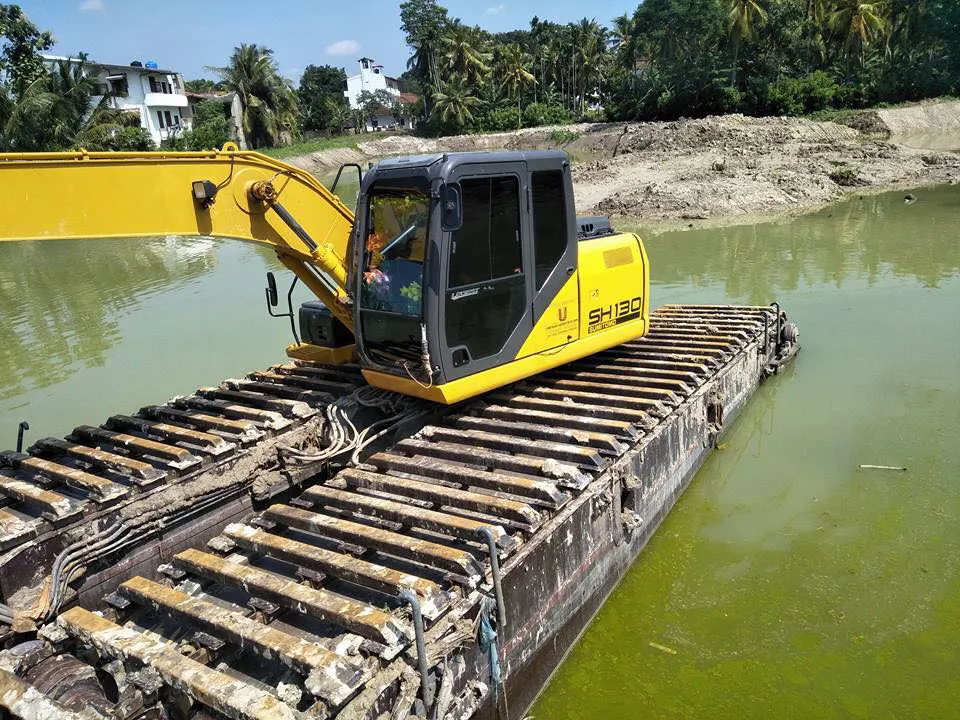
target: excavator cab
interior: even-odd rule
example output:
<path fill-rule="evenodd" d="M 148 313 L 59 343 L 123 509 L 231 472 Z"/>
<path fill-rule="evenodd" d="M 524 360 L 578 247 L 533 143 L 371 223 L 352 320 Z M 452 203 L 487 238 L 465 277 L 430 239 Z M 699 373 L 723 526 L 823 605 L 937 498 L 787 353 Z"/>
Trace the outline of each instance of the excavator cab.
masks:
<path fill-rule="evenodd" d="M 427 154 L 381 161 L 366 174 L 361 186 L 351 247 L 356 349 L 370 384 L 449 403 L 554 366 L 547 356 L 539 362 L 517 362 L 580 340 L 579 239 L 568 157 L 561 151 Z M 645 308 L 645 257 L 636 236 L 618 242 L 633 268 L 628 280 Z"/>
<path fill-rule="evenodd" d="M 394 158 L 377 163 L 363 176 L 355 214 L 309 173 L 255 152 L 242 151 L 230 143 L 220 150 L 189 152 L 87 152 L 0 154 L 7 203 L 0 204 L 0 241 L 165 235 L 235 238 L 273 247 L 281 263 L 318 298 L 299 308 L 299 336 L 288 291 L 286 313 L 274 313 L 279 298 L 275 280 L 265 290 L 269 313 L 290 319 L 296 342 L 286 350 L 296 360 L 341 363 L 358 358 L 367 381 L 374 386 L 449 405 L 642 336 L 647 330 L 648 265 L 640 239 L 632 233 L 614 233 L 605 218 L 576 218 L 569 160 L 561 151 L 469 152 Z"/>

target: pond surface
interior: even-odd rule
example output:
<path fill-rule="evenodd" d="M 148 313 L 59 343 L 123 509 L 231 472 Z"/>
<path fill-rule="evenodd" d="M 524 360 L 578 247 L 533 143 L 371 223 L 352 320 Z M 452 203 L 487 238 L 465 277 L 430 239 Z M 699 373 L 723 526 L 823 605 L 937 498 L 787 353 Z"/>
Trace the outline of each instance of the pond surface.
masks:
<path fill-rule="evenodd" d="M 725 449 L 715 452 L 531 712 L 539 718 L 952 717 L 960 694 L 960 465 L 960 187 L 915 190 L 916 202 L 906 205 L 902 192 L 857 200 L 787 222 L 662 235 L 649 241 L 653 303 L 766 303 L 778 299 L 800 327 L 803 349 L 790 371 L 766 384 L 724 436 Z M 27 440 L 57 434 L 283 360 L 290 326 L 265 314 L 262 275 L 278 265 L 268 250 L 240 243 L 161 239 L 0 243 L 0 447 L 12 448 L 19 420 L 31 422 Z M 906 466 L 906 473 L 858 469 L 860 464 Z"/>
<path fill-rule="evenodd" d="M 960 693 L 960 232 L 960 186 L 914 191 L 918 201 L 907 206 L 903 192 L 857 200 L 783 223 L 661 235 L 647 242 L 654 278 L 651 297 L 657 302 L 781 303 L 798 325 L 803 348 L 789 372 L 766 383 L 722 440 L 726 448 L 712 455 L 530 713 L 537 718 L 957 718 Z M 859 469 L 860 464 L 906 466 L 906 472 Z"/>

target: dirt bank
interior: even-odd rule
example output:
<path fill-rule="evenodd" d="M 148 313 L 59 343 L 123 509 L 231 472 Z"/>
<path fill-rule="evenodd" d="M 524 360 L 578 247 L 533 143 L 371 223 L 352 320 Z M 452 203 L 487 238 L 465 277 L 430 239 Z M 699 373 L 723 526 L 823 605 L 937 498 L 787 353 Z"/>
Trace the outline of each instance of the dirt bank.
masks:
<path fill-rule="evenodd" d="M 733 115 L 663 123 L 586 124 L 488 135 L 470 135 L 427 140 L 403 135 L 362 143 L 356 154 L 366 159 L 392 155 L 480 149 L 522 149 L 562 147 L 575 159 L 573 174 L 579 212 L 597 212 L 648 224 L 652 221 L 701 225 L 722 220 L 805 211 L 842 198 L 844 194 L 960 182 L 960 152 L 911 148 L 898 142 L 877 139 L 875 130 L 869 134 L 845 125 L 792 118 L 755 118 Z M 921 132 L 928 134 L 955 117 L 960 121 L 960 102 L 954 112 L 944 107 L 913 111 L 912 117 L 922 120 Z M 322 174 L 337 164 L 321 152 L 295 159 L 297 165 Z M 880 111 L 870 122 L 894 123 L 901 134 L 911 115 L 899 111 Z"/>

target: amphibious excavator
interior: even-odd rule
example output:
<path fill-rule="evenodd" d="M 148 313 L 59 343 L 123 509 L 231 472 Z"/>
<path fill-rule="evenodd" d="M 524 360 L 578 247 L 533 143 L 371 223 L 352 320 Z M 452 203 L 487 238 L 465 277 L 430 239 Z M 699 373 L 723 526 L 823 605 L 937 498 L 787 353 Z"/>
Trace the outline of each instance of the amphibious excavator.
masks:
<path fill-rule="evenodd" d="M 648 325 L 648 269 L 643 245 L 637 235 L 613 233 L 606 218 L 576 218 L 568 157 L 560 151 L 433 154 L 380 161 L 363 176 L 355 215 L 311 174 L 277 160 L 228 145 L 216 152 L 0 154 L 3 201 L 0 211 L 0 240 L 178 235 L 236 238 L 273 246 L 279 258 L 318 298 L 299 308 L 300 333 L 287 353 L 294 358 L 337 363 L 358 358 L 367 382 L 377 387 L 449 405 L 644 335 Z M 266 297 L 276 306 L 276 284 L 271 275 Z"/>
<path fill-rule="evenodd" d="M 266 244 L 317 297 L 294 312 L 291 287 L 282 313 L 275 278 L 268 274 L 266 296 L 269 313 L 289 317 L 294 335 L 287 362 L 53 437 L 0 453 L 0 720 L 271 720 L 522 717 L 548 679 L 759 383 L 795 356 L 797 333 L 778 306 L 670 305 L 648 314 L 647 257 L 637 235 L 615 233 L 604 218 L 576 218 L 568 159 L 560 152 L 450 153 L 385 160 L 361 173 L 356 215 L 311 175 L 287 164 L 229 145 L 218 151 L 186 153 L 76 153 L 0 155 L 0 240 L 172 235 L 235 238 Z"/>

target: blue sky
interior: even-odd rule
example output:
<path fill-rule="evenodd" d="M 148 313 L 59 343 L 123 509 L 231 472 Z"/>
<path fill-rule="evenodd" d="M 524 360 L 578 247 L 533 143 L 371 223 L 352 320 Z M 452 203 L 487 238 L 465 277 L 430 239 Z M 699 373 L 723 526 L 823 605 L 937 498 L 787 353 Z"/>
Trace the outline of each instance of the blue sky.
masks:
<path fill-rule="evenodd" d="M 242 42 L 263 44 L 273 49 L 282 73 L 296 82 L 307 64 L 343 66 L 353 75 L 358 57 L 365 54 L 385 65 L 387 74 L 398 75 L 404 70 L 408 53 L 399 21 L 399 0 L 369 0 L 341 2 L 326 0 L 168 0 L 149 3 L 142 0 L 15 0 L 41 30 L 51 30 L 58 42 L 53 52 L 68 55 L 85 50 L 93 60 L 124 65 L 133 60 L 155 60 L 164 68 L 180 71 L 186 79 L 212 75 L 205 67 L 225 64 L 234 46 Z M 442 3 L 452 16 L 494 32 L 528 27 L 531 16 L 564 23 L 587 16 L 607 25 L 617 15 L 634 12 L 639 0 L 451 0 Z"/>

